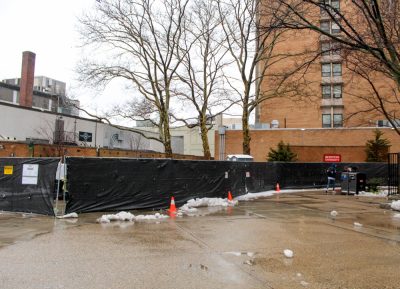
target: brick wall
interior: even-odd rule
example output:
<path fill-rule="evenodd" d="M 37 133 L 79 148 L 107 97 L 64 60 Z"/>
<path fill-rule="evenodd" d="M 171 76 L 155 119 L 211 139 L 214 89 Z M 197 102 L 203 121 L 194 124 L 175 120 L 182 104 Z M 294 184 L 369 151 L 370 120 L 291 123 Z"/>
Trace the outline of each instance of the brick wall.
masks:
<path fill-rule="evenodd" d="M 297 153 L 299 161 L 306 162 L 322 162 L 324 154 L 342 154 L 342 162 L 364 162 L 366 158 L 365 147 L 367 140 L 374 138 L 374 128 L 358 128 L 356 129 L 283 129 L 257 130 L 251 131 L 251 155 L 258 161 L 266 161 L 267 155 L 271 147 L 275 149 L 282 139 L 285 143 L 289 143 L 295 153 Z M 225 137 L 225 156 L 228 154 L 242 154 L 242 132 L 238 130 L 227 130 Z M 400 138 L 394 130 L 388 128 L 380 130 L 384 133 L 383 137 L 389 139 L 391 143 L 390 152 L 400 152 Z M 219 160 L 219 152 L 220 152 L 218 131 L 215 135 L 215 159 Z"/>
<path fill-rule="evenodd" d="M 12 156 L 17 157 L 58 157 L 63 155 L 68 156 L 97 157 L 116 157 L 149 158 L 165 158 L 165 154 L 161 153 L 146 152 L 112 149 L 99 149 L 97 152 L 95 148 L 89 147 L 67 146 L 62 146 L 46 144 L 35 144 L 32 150 L 27 143 L 19 142 L 10 142 L 4 141 L 0 143 L 0 157 L 8 157 Z M 200 156 L 173 154 L 173 159 L 203 160 L 204 158 Z"/>

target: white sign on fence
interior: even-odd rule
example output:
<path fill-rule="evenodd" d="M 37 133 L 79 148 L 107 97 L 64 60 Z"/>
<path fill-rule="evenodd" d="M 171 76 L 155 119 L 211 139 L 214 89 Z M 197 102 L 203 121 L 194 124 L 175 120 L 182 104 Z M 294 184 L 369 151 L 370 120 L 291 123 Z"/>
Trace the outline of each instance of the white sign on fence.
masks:
<path fill-rule="evenodd" d="M 22 184 L 31 185 L 37 185 L 39 169 L 39 165 L 37 164 L 23 164 L 22 177 Z"/>

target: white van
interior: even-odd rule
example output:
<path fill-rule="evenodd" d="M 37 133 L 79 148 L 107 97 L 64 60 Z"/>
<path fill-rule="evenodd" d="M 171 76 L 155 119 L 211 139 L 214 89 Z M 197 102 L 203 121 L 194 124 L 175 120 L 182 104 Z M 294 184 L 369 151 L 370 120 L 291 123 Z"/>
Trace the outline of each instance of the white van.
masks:
<path fill-rule="evenodd" d="M 235 154 L 231 155 L 227 155 L 226 161 L 235 161 L 248 162 L 252 162 L 254 160 L 252 156 L 248 155 L 239 154 Z"/>

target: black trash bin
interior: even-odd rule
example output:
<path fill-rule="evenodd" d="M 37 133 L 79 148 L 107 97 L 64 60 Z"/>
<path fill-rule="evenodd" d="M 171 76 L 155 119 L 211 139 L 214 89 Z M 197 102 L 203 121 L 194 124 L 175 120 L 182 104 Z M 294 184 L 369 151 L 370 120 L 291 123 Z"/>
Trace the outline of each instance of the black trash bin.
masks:
<path fill-rule="evenodd" d="M 342 193 L 351 194 L 357 194 L 361 191 L 365 191 L 366 181 L 366 175 L 365 173 L 355 172 L 343 172 L 341 175 L 341 189 Z"/>

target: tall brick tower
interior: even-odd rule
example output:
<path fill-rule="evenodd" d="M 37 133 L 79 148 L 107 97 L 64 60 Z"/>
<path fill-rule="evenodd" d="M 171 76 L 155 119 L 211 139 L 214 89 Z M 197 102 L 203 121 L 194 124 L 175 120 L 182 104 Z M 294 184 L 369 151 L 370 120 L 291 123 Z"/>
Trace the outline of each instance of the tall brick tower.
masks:
<path fill-rule="evenodd" d="M 20 98 L 19 102 L 21 106 L 32 107 L 33 89 L 34 81 L 35 59 L 36 56 L 35 53 L 28 51 L 24 51 L 23 54 L 21 74 L 20 93 Z"/>

